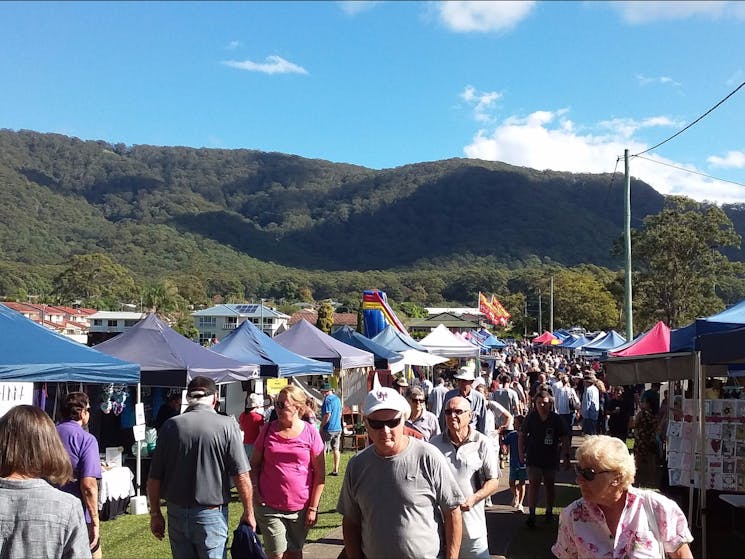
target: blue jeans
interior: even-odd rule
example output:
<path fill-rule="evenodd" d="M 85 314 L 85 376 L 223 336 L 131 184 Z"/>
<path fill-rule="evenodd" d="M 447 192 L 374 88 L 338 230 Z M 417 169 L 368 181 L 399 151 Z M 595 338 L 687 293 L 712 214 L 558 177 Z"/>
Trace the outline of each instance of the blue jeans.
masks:
<path fill-rule="evenodd" d="M 583 418 L 582 429 L 584 434 L 589 435 L 593 435 L 597 434 L 597 418 L 593 419 Z"/>
<path fill-rule="evenodd" d="M 228 525 L 228 505 L 215 508 L 199 506 L 189 508 L 179 506 L 169 502 L 167 508 L 168 533 L 173 557 L 180 559 L 226 559 L 227 555 Z"/>

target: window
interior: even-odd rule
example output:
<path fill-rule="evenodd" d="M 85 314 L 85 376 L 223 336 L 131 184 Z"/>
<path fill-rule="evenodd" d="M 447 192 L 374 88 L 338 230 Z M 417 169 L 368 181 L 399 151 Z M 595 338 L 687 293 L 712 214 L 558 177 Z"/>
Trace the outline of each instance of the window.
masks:
<path fill-rule="evenodd" d="M 204 317 L 200 316 L 199 319 L 198 328 L 200 330 L 209 328 L 214 329 L 216 328 L 216 317 L 212 316 L 213 317 Z"/>
<path fill-rule="evenodd" d="M 235 329 L 237 326 L 237 317 L 226 317 L 225 316 L 223 329 L 229 330 L 231 329 Z"/>
<path fill-rule="evenodd" d="M 118 326 L 118 320 L 107 320 L 107 326 L 110 327 L 114 327 L 114 328 Z"/>
<path fill-rule="evenodd" d="M 99 327 L 103 325 L 103 320 L 101 319 L 94 319 L 93 322 L 93 326 L 99 326 Z"/>
<path fill-rule="evenodd" d="M 200 332 L 199 339 L 200 346 L 201 345 L 208 345 L 214 337 L 214 333 L 212 332 Z"/>
<path fill-rule="evenodd" d="M 138 320 L 128 319 L 124 321 L 124 326 L 125 328 L 129 328 L 137 324 Z"/>

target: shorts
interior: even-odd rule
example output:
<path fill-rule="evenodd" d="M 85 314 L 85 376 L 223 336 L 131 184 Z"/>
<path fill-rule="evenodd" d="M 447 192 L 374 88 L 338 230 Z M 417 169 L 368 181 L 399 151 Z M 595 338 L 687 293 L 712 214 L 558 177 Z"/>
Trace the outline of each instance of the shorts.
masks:
<path fill-rule="evenodd" d="M 509 480 L 510 482 L 517 481 L 527 481 L 528 477 L 527 467 L 510 467 Z"/>
<path fill-rule="evenodd" d="M 557 470 L 553 468 L 545 468 L 537 466 L 532 466 L 528 465 L 527 467 L 528 479 L 542 479 L 546 481 L 554 481 L 556 476 Z"/>
<path fill-rule="evenodd" d="M 326 448 L 336 451 L 340 450 L 341 440 L 341 434 L 340 430 L 335 432 L 326 432 L 325 434 Z"/>
<path fill-rule="evenodd" d="M 271 507 L 258 505 L 254 507 L 256 520 L 263 536 L 264 548 L 267 556 L 277 555 L 282 556 L 285 551 L 296 552 L 301 552 L 306 540 L 308 529 L 305 525 L 306 510 L 288 512 L 275 509 Z"/>

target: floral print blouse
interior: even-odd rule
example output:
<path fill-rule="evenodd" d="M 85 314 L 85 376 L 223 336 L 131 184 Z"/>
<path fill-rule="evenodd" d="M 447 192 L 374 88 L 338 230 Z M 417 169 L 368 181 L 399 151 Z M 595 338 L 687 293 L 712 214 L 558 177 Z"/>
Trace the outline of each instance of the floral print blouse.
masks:
<path fill-rule="evenodd" d="M 611 534 L 600 506 L 579 498 L 561 512 L 557 541 L 552 547 L 552 551 L 558 559 L 596 558 L 629 559 L 660 558 L 660 547 L 648 522 L 644 499 L 649 499 L 655 516 L 660 536 L 666 553 L 673 552 L 683 544 L 694 541 L 686 519 L 678 504 L 666 497 L 657 493 L 629 487 L 624 508 L 615 534 Z"/>

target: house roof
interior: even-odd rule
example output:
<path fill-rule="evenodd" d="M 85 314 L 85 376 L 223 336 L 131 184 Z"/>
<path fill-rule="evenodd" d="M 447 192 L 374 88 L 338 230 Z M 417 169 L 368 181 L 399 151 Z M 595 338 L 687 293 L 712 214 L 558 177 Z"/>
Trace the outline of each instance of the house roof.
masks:
<path fill-rule="evenodd" d="M 193 312 L 191 316 L 228 317 L 260 317 L 289 318 L 289 316 L 274 309 L 263 305 L 246 303 L 240 304 L 234 304 L 219 304 L 208 308 Z"/>
<path fill-rule="evenodd" d="M 466 320 L 449 313 L 441 313 L 441 314 L 423 319 L 411 319 L 409 322 L 409 328 L 412 329 L 435 328 L 437 325 L 442 324 L 447 328 L 476 329 L 480 326 L 475 322 Z"/>
<path fill-rule="evenodd" d="M 348 326 L 354 329 L 356 329 L 358 321 L 358 317 L 357 313 L 333 313 L 333 326 Z M 317 324 L 318 315 L 318 311 L 309 309 L 297 312 L 292 314 L 288 322 L 290 326 L 294 325 L 301 320 L 305 320 L 313 325 Z"/>
<path fill-rule="evenodd" d="M 113 319 L 136 320 L 140 320 L 147 316 L 146 313 L 133 312 L 127 311 L 98 311 L 88 316 L 89 320 L 98 319 Z"/>

